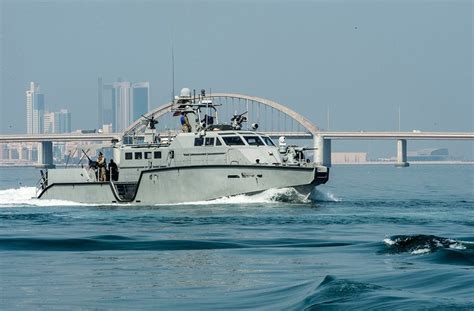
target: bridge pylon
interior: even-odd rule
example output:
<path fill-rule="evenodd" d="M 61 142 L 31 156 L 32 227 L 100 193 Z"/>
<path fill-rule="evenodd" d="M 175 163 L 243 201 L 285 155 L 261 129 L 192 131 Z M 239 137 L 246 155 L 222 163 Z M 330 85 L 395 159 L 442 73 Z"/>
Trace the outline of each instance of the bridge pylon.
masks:
<path fill-rule="evenodd" d="M 41 168 L 54 168 L 55 166 L 53 163 L 53 143 L 50 141 L 43 141 L 39 143 L 38 148 L 38 162 L 36 166 L 36 167 Z"/>
<path fill-rule="evenodd" d="M 396 167 L 408 167 L 409 165 L 409 163 L 407 161 L 407 143 L 406 139 L 398 139 L 397 142 L 397 161 L 395 164 Z"/>
<path fill-rule="evenodd" d="M 313 139 L 315 152 L 314 153 L 315 157 L 314 158 L 314 162 L 318 165 L 322 165 L 327 167 L 331 167 L 331 139 L 325 138 L 319 135 L 315 135 Z"/>

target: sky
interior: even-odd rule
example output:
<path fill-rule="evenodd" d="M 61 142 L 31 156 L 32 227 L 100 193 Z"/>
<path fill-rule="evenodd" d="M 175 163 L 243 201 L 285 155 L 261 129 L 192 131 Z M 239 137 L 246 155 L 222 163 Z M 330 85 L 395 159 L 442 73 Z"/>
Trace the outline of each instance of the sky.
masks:
<path fill-rule="evenodd" d="M 39 83 L 45 96 L 46 109 L 52 111 L 64 108 L 72 111 L 72 128 L 97 128 L 97 78 L 102 77 L 105 82 L 114 82 L 119 77 L 129 81 L 150 81 L 151 106 L 156 107 L 168 102 L 171 96 L 171 48 L 175 48 L 175 89 L 183 87 L 247 94 L 270 99 L 286 105 L 305 116 L 321 128 L 327 128 L 327 111 L 330 110 L 330 131 L 392 131 L 398 129 L 398 110 L 400 106 L 402 130 L 443 131 L 474 131 L 473 70 L 473 1 L 449 0 L 296 1 L 54 1 L 0 0 L 1 27 L 0 72 L 1 133 L 26 133 L 26 90 L 31 80 Z M 381 155 L 396 154 L 395 142 L 343 142 L 332 145 L 334 150 L 372 151 Z M 449 147 L 451 153 L 474 158 L 473 144 L 468 142 L 409 142 L 409 148 Z"/>

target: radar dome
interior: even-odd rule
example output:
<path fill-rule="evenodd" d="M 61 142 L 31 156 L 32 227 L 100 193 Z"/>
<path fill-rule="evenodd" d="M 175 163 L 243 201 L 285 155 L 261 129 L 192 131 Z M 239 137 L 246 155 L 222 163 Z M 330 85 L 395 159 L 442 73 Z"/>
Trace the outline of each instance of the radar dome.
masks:
<path fill-rule="evenodd" d="M 191 90 L 188 88 L 182 88 L 180 92 L 180 97 L 191 97 Z"/>

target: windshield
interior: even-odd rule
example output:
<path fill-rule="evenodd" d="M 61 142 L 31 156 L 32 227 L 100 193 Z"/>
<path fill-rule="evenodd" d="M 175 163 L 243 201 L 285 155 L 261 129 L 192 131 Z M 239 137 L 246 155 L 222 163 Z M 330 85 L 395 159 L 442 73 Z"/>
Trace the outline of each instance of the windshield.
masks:
<path fill-rule="evenodd" d="M 248 145 L 253 146 L 261 146 L 265 145 L 261 139 L 257 136 L 244 136 L 244 138 L 248 144 Z"/>
<path fill-rule="evenodd" d="M 262 138 L 268 146 L 275 146 L 275 145 L 272 140 L 268 137 L 266 136 L 262 136 Z"/>
<path fill-rule="evenodd" d="M 238 136 L 225 136 L 221 138 L 225 141 L 223 142 L 229 146 L 236 145 L 244 145 L 244 143 L 240 137 Z"/>

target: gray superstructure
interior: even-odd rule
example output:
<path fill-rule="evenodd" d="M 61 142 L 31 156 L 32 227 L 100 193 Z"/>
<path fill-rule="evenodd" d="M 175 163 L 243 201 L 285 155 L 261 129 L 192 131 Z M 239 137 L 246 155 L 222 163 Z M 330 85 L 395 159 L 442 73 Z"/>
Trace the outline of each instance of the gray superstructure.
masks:
<path fill-rule="evenodd" d="M 279 145 L 275 145 L 269 137 L 257 131 L 258 125 L 252 125 L 253 130 L 242 130 L 242 124 L 246 121 L 245 114 L 233 116 L 230 125 L 219 123 L 217 110 L 211 99 L 205 96 L 204 91 L 199 97 L 191 96 L 190 89 L 183 89 L 175 101 L 172 114 L 181 120 L 182 127 L 179 133 L 161 139 L 156 133 L 155 126 L 156 121 L 152 118 L 144 120 L 148 125 L 142 133 L 125 133 L 121 142 L 114 142 L 113 157 L 119 169 L 118 180 L 99 181 L 93 160 L 88 167 L 57 168 L 48 170 L 42 177 L 38 190 L 38 198 L 67 200 L 86 203 L 107 204 L 113 203 L 158 204 L 177 203 L 208 200 L 226 196 L 257 193 L 273 188 L 281 188 L 292 187 L 302 194 L 309 194 L 317 185 L 328 182 L 329 170 L 326 166 L 319 166 L 305 158 L 305 149 L 294 146 L 287 146 L 284 137 L 280 138 Z"/>

